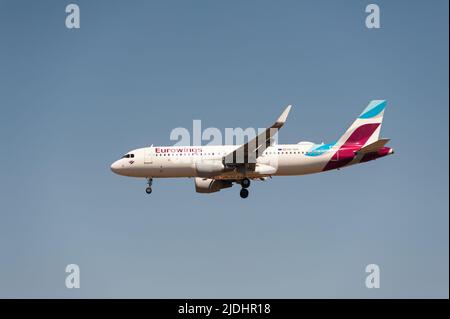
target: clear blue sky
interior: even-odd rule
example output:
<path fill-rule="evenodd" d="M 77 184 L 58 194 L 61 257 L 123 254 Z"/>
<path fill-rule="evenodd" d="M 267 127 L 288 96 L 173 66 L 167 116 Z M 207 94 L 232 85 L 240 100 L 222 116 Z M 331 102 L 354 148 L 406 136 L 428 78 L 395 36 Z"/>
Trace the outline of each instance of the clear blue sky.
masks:
<path fill-rule="evenodd" d="M 81 30 L 65 29 L 65 7 L 70 1 L 0 1 L 0 133 L 1 148 L 0 297 L 206 297 L 323 298 L 344 297 L 449 297 L 449 192 L 448 1 L 375 1 L 381 7 L 381 30 L 369 30 L 364 26 L 366 1 L 74 1 L 81 8 Z M 168 146 L 171 129 L 180 126 L 190 128 L 194 119 L 201 119 L 205 127 L 262 127 L 272 122 L 287 103 L 295 105 L 280 135 L 280 143 L 295 143 L 301 140 L 325 142 L 337 139 L 371 99 L 388 99 L 382 133 L 396 150 L 394 156 L 342 170 L 301 177 L 277 177 L 267 182 L 253 183 L 249 199 L 241 200 L 236 187 L 208 196 L 195 193 L 193 179 L 155 180 L 153 195 L 145 195 L 145 180 L 118 177 L 109 170 L 109 165 L 127 150 L 152 144 Z M 73 262 L 81 266 L 81 289 L 67 290 L 64 285 L 66 265 Z M 364 286 L 366 264 L 377 263 L 381 269 L 381 288 L 369 290 Z"/>

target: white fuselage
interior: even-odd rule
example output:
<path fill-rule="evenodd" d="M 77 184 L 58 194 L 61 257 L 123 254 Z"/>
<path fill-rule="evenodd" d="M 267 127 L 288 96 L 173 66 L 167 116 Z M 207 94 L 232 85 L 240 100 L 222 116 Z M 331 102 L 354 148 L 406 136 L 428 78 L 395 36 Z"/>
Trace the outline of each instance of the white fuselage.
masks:
<path fill-rule="evenodd" d="M 196 168 L 198 164 L 211 162 L 220 163 L 225 155 L 230 153 L 238 147 L 234 145 L 226 145 L 224 146 L 183 146 L 161 147 L 149 147 L 137 149 L 129 152 L 122 158 L 112 164 L 110 169 L 121 175 L 135 177 L 169 178 L 184 177 L 198 177 L 199 175 Z M 300 175 L 321 172 L 337 150 L 332 148 L 316 156 L 311 156 L 310 150 L 314 143 L 306 142 L 295 144 L 276 145 L 268 147 L 256 161 L 255 171 L 246 171 L 235 170 L 218 174 L 212 177 L 216 179 L 236 179 L 244 177 L 255 178 L 270 176 Z"/>

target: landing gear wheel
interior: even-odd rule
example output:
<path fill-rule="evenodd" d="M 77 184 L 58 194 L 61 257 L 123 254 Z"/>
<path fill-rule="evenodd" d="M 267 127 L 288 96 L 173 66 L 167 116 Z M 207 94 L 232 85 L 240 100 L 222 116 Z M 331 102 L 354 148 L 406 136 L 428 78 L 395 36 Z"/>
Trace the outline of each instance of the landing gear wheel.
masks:
<path fill-rule="evenodd" d="M 151 187 L 147 187 L 145 191 L 146 191 L 147 194 L 151 194 L 152 192 L 152 188 Z"/>
<path fill-rule="evenodd" d="M 240 192 L 240 197 L 243 198 L 247 198 L 249 194 L 249 192 L 246 188 L 242 188 Z"/>
<path fill-rule="evenodd" d="M 242 189 L 243 188 L 248 188 L 250 185 L 250 180 L 248 178 L 244 178 L 241 182 Z"/>

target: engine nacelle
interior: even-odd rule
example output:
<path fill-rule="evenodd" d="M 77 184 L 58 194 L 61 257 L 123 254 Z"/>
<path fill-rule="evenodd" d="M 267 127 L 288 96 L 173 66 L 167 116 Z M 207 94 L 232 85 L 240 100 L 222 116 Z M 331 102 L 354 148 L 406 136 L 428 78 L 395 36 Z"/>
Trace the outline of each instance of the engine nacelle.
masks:
<path fill-rule="evenodd" d="M 195 168 L 198 176 L 201 177 L 212 177 L 224 172 L 225 168 L 222 162 L 217 160 L 215 161 L 204 161 L 198 162 L 195 164 Z"/>
<path fill-rule="evenodd" d="M 218 180 L 206 178 L 196 177 L 195 180 L 195 186 L 196 192 L 201 193 L 210 193 L 217 192 L 224 188 L 227 188 L 232 187 L 232 181 Z"/>

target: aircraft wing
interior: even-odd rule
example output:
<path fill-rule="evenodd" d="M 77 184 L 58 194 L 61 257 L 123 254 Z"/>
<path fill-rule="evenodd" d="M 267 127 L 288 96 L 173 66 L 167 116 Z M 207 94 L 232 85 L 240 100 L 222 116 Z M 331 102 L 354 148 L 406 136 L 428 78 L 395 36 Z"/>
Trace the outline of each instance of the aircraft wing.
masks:
<path fill-rule="evenodd" d="M 273 125 L 268 128 L 253 139 L 237 148 L 232 152 L 228 154 L 223 157 L 223 163 L 227 166 L 239 166 L 249 164 L 255 164 L 257 159 L 272 142 L 272 138 L 285 123 L 289 113 L 292 106 L 288 105 L 278 118 Z"/>

